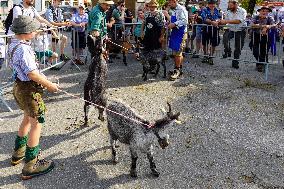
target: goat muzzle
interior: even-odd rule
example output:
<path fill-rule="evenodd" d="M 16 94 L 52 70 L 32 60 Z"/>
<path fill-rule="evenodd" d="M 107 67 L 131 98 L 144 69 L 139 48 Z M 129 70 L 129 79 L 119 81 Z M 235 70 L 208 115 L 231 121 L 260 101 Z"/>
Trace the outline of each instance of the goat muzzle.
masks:
<path fill-rule="evenodd" d="M 169 145 L 169 141 L 166 139 L 159 139 L 158 141 L 161 148 L 164 149 Z"/>

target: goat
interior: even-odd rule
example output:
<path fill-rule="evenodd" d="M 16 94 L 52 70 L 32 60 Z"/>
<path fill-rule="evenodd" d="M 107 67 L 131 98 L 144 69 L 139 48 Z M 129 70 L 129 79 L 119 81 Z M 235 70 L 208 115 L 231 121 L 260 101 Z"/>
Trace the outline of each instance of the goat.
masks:
<path fill-rule="evenodd" d="M 110 56 L 110 61 L 109 59 L 110 64 L 112 62 L 112 58 L 114 58 L 118 55 L 116 54 L 122 53 L 123 57 L 123 64 L 124 62 L 125 66 L 127 66 L 126 55 L 127 54 L 129 49 L 133 46 L 132 44 L 126 41 L 122 41 L 116 40 L 117 41 L 113 41 L 113 43 L 109 42 L 107 44 L 107 48 L 110 54 L 111 52 L 112 56 Z"/>
<path fill-rule="evenodd" d="M 178 120 L 180 113 L 173 114 L 171 110 L 171 106 L 168 102 L 169 111 L 165 117 L 161 119 L 155 121 L 153 125 L 150 128 L 145 125 L 150 125 L 150 122 L 146 120 L 141 116 L 136 113 L 132 108 L 128 106 L 123 103 L 114 101 L 108 105 L 108 110 L 112 110 L 106 112 L 107 116 L 107 125 L 110 136 L 110 142 L 112 150 L 112 159 L 114 163 L 117 163 L 117 159 L 116 144 L 117 140 L 121 142 L 129 145 L 132 160 L 130 172 L 131 177 L 137 177 L 136 167 L 138 156 L 138 150 L 139 150 L 147 154 L 147 157 L 150 163 L 150 167 L 151 171 L 154 176 L 158 177 L 160 173 L 157 171 L 153 156 L 153 143 L 156 137 L 161 148 L 164 149 L 169 145 L 169 137 L 165 132 L 165 127 L 173 123 L 173 121 Z M 119 112 L 121 114 L 127 116 L 123 117 L 112 112 L 111 111 Z M 141 123 L 135 122 L 125 117 L 128 117 L 138 121 Z"/>
<path fill-rule="evenodd" d="M 92 102 L 93 103 L 98 105 L 102 107 L 98 107 L 99 115 L 98 119 L 102 121 L 104 121 L 104 117 L 103 115 L 104 109 L 103 107 L 106 107 L 107 103 L 106 89 L 106 85 L 107 65 L 105 59 L 102 53 L 103 49 L 103 44 L 101 38 L 93 38 L 90 36 L 88 36 L 88 47 L 92 57 L 87 78 L 84 85 L 84 98 L 85 102 L 84 106 L 85 120 L 85 124 L 83 125 L 87 126 L 88 124 L 88 120 L 89 108 Z"/>
<path fill-rule="evenodd" d="M 144 81 L 147 81 L 147 74 L 150 72 L 154 71 L 154 76 L 155 77 L 157 77 L 160 67 L 160 63 L 163 67 L 164 71 L 163 77 L 166 78 L 166 66 L 165 64 L 167 56 L 165 51 L 163 50 L 154 50 L 152 51 L 147 51 L 142 53 L 142 57 L 141 62 L 143 66 L 143 72 L 142 77 Z M 156 68 L 155 72 L 154 70 Z"/>

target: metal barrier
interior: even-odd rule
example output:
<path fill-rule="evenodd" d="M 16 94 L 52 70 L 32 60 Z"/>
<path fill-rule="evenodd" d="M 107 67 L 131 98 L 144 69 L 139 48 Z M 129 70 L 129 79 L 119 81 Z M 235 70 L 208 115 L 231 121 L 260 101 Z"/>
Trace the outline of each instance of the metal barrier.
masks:
<path fill-rule="evenodd" d="M 260 28 L 244 27 L 239 31 L 234 32 L 229 30 L 226 26 L 213 27 L 212 25 L 200 24 L 194 24 L 189 32 L 189 39 L 192 41 L 190 42 L 195 44 L 196 48 L 196 52 L 189 53 L 196 57 L 197 56 L 213 58 L 224 58 L 233 62 L 238 63 L 253 63 L 257 64 L 264 65 L 265 77 L 266 81 L 268 78 L 269 65 L 281 64 L 280 63 L 283 59 L 283 49 L 282 44 L 283 36 L 280 40 L 277 35 L 277 28 L 271 28 L 265 36 L 261 34 Z"/>

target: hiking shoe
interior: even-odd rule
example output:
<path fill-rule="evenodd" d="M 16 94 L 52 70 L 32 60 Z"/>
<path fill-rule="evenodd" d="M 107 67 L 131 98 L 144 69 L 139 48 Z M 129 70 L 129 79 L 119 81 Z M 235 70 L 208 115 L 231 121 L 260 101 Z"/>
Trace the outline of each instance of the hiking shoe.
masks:
<path fill-rule="evenodd" d="M 237 61 L 233 61 L 232 63 L 232 67 L 236 69 L 239 69 L 239 62 Z"/>
<path fill-rule="evenodd" d="M 264 65 L 258 64 L 260 65 L 256 65 L 256 70 L 259 72 L 263 72 L 264 70 Z"/>
<path fill-rule="evenodd" d="M 183 73 L 179 70 L 181 69 L 174 69 L 171 75 L 170 76 L 170 80 L 174 81 L 175 80 L 179 78 L 182 74 Z"/>
<path fill-rule="evenodd" d="M 38 176 L 45 174 L 51 171 L 54 167 L 54 162 L 50 160 L 48 161 L 44 159 L 39 159 L 38 156 L 32 160 L 25 162 L 25 164 L 22 170 L 22 180 L 27 180 L 32 178 Z"/>
<path fill-rule="evenodd" d="M 70 58 L 64 54 L 61 54 L 60 57 L 61 62 L 62 61 L 66 61 L 70 60 Z"/>
<path fill-rule="evenodd" d="M 19 164 L 25 157 L 26 145 L 25 145 L 21 147 L 16 150 L 14 150 L 11 160 L 11 165 L 14 166 Z"/>

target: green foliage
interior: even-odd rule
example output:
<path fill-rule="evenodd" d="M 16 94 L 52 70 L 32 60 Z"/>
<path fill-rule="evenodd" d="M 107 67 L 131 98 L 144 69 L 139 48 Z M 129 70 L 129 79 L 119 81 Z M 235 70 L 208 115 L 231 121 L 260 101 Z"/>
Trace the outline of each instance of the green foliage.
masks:
<path fill-rule="evenodd" d="M 251 3 L 253 2 L 249 2 L 253 0 L 241 0 L 241 7 L 242 7 L 248 11 L 249 12 L 251 12 L 250 3 Z M 265 0 L 254 0 L 255 2 L 255 4 L 260 4 Z M 254 2 L 252 3 L 254 4 Z"/>
<path fill-rule="evenodd" d="M 157 0 L 157 2 L 158 2 L 160 7 L 161 7 L 168 1 L 166 0 Z"/>

